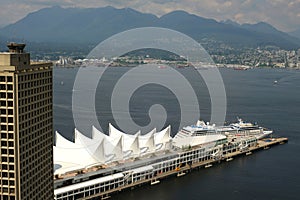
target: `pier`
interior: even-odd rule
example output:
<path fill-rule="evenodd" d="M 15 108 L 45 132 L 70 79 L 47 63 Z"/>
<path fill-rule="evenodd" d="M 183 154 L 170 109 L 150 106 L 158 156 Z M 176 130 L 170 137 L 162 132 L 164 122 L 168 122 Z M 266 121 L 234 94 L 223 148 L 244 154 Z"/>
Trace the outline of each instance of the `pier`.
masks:
<path fill-rule="evenodd" d="M 243 156 L 249 156 L 257 151 L 261 150 L 265 150 L 271 148 L 272 146 L 284 144 L 288 142 L 288 138 L 266 138 L 268 139 L 258 140 L 256 145 L 248 147 L 248 148 L 229 153 L 226 154 L 217 158 L 211 158 L 204 161 L 188 163 L 188 164 L 182 167 L 181 166 L 177 167 L 173 170 L 172 170 L 157 174 L 154 176 L 149 176 L 149 178 L 137 181 L 112 189 L 96 194 L 88 196 L 90 198 L 80 198 L 83 199 L 108 199 L 115 193 L 121 192 L 121 191 L 129 189 L 133 189 L 140 186 L 145 184 L 154 185 L 158 184 L 164 179 L 170 176 L 178 177 L 179 178 L 185 175 L 195 169 L 206 168 L 212 167 L 222 162 L 227 162 L 232 160 L 236 157 Z"/>

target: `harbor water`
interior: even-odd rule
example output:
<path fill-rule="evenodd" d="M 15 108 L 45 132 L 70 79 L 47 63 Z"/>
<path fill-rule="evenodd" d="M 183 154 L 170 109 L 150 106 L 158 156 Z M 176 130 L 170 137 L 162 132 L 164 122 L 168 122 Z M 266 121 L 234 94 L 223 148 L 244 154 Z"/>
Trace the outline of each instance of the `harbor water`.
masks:
<path fill-rule="evenodd" d="M 160 199 L 166 200 L 195 199 L 242 199 L 246 200 L 263 199 L 298 199 L 300 194 L 299 190 L 300 186 L 300 122 L 300 71 L 294 70 L 262 68 L 264 69 L 250 69 L 245 71 L 229 69 L 220 69 L 227 95 L 227 109 L 226 122 L 236 121 L 237 116 L 243 119 L 274 130 L 274 136 L 289 137 L 288 144 L 275 146 L 267 150 L 257 152 L 249 156 L 236 158 L 230 162 L 225 162 L 207 169 L 202 169 L 178 178 L 176 177 L 162 180 L 160 184 L 152 186 L 148 185 L 114 195 L 112 199 L 122 200 L 141 199 L 145 200 Z M 173 94 L 165 88 L 154 85 L 145 86 L 135 93 L 130 102 L 130 113 L 135 122 L 141 126 L 145 126 L 149 121 L 148 111 L 151 104 L 160 104 L 165 108 L 168 116 L 166 124 L 171 124 L 174 135 L 178 127 L 178 120 L 180 120 L 180 103 L 175 99 Z M 54 129 L 69 139 L 73 140 L 74 124 L 72 113 L 72 99 L 73 85 L 78 68 L 54 68 Z M 115 67 L 107 70 L 96 91 L 96 111 L 102 131 L 107 132 L 108 122 L 115 124 L 110 105 L 110 98 L 113 87 L 121 76 L 131 68 Z M 196 75 L 194 70 L 188 68 L 178 69 L 190 82 L 197 93 L 202 120 L 209 121 L 211 104 L 209 94 L 202 80 Z M 89 117 L 89 110 L 82 110 L 82 119 Z M 84 133 L 90 135 L 88 128 Z M 190 124 L 195 122 L 184 122 Z"/>

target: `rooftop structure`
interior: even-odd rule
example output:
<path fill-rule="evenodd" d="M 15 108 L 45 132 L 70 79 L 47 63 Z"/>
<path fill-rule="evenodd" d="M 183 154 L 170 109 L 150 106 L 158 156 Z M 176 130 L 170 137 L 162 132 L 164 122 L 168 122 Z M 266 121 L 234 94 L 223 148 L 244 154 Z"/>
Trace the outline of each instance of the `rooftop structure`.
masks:
<path fill-rule="evenodd" d="M 12 43 L 8 43 L 7 46 L 9 48 L 9 52 L 12 53 L 23 53 L 24 51 L 24 47 L 25 49 L 26 44 L 20 43 L 16 43 L 10 42 Z"/>
<path fill-rule="evenodd" d="M 101 132 L 94 127 L 92 130 L 92 138 L 88 138 L 77 129 L 74 132 L 76 141 L 72 142 L 64 138 L 60 133 L 56 132 L 56 144 L 53 148 L 54 152 L 54 160 L 55 168 L 54 174 L 61 175 L 71 171 L 90 168 L 96 165 L 105 165 L 117 161 L 128 160 L 144 156 L 150 154 L 171 149 L 171 145 L 170 126 L 159 132 L 155 129 L 145 135 L 141 135 L 139 131 L 136 134 L 132 135 L 124 133 L 118 130 L 109 123 L 109 134 L 107 135 Z M 78 159 L 79 156 L 82 159 Z"/>

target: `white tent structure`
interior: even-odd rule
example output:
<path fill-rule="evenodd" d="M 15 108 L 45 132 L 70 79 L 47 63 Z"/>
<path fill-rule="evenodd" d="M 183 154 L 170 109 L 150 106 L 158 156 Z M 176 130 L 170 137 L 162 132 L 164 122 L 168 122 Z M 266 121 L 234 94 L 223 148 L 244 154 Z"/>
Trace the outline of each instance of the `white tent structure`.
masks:
<path fill-rule="evenodd" d="M 171 138 L 171 126 L 168 126 L 168 127 L 161 131 L 154 134 L 154 138 L 156 146 L 156 150 L 163 150 L 167 148 L 170 144 Z"/>
<path fill-rule="evenodd" d="M 140 131 L 133 135 L 131 134 L 127 134 L 118 130 L 109 123 L 109 138 L 114 139 L 118 139 L 122 137 L 122 151 L 124 154 L 124 158 L 128 158 L 134 156 L 136 157 L 140 155 L 140 151 L 139 140 Z"/>
<path fill-rule="evenodd" d="M 140 144 L 141 154 L 150 153 L 154 152 L 155 150 L 155 145 L 154 134 L 156 131 L 156 129 L 154 129 L 148 133 L 144 135 L 139 136 L 139 140 Z"/>
<path fill-rule="evenodd" d="M 80 144 L 76 144 L 64 138 L 60 133 L 56 132 L 56 144 L 58 145 L 53 147 L 54 154 L 55 174 L 62 174 L 67 172 L 85 168 L 86 166 L 93 165 L 97 163 L 101 162 L 101 160 L 98 160 L 97 157 L 92 155 L 88 148 L 85 147 Z"/>
<path fill-rule="evenodd" d="M 80 132 L 76 129 L 75 130 L 75 145 L 80 145 L 89 151 L 90 155 L 92 155 L 97 160 L 100 162 L 104 161 L 105 160 L 105 156 L 104 147 L 105 137 L 95 139 L 91 139 L 87 137 Z M 86 148 L 87 147 L 89 148 Z"/>
<path fill-rule="evenodd" d="M 114 161 L 121 161 L 125 159 L 135 158 L 141 156 L 142 156 L 171 148 L 171 145 L 170 126 L 159 132 L 154 129 L 145 135 L 141 135 L 140 131 L 135 134 L 127 134 L 120 131 L 110 124 L 109 125 L 109 135 L 104 134 L 93 126 L 92 129 L 92 139 L 86 136 L 76 129 L 74 131 L 75 141 L 72 142 L 63 137 L 60 133 L 56 132 L 56 137 L 54 149 L 54 158 L 55 170 L 54 174 L 63 174 L 67 172 L 79 170 L 101 164 L 107 164 Z"/>

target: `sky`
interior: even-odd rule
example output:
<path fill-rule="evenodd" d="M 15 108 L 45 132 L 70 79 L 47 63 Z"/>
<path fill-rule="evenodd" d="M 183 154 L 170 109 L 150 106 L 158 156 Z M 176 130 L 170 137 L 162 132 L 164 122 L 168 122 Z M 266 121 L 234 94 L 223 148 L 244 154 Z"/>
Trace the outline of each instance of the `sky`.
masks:
<path fill-rule="evenodd" d="M 30 13 L 46 7 L 56 6 L 58 5 L 62 7 L 80 7 L 85 8 L 111 6 L 118 8 L 130 7 L 139 11 L 150 13 L 160 16 L 169 12 L 176 10 L 184 10 L 190 13 L 198 15 L 203 17 L 215 19 L 219 21 L 229 19 L 241 23 L 255 23 L 263 21 L 269 23 L 278 29 L 284 31 L 289 32 L 300 28 L 300 0 L 0 0 L 0 27 L 16 22 Z"/>

